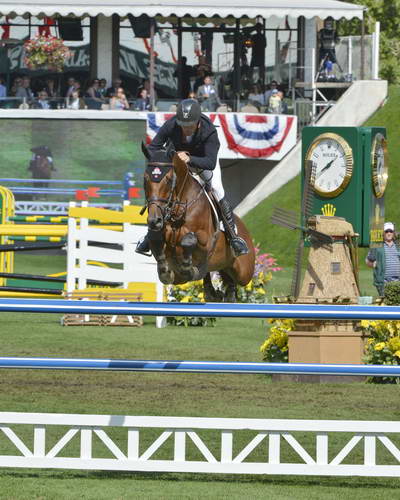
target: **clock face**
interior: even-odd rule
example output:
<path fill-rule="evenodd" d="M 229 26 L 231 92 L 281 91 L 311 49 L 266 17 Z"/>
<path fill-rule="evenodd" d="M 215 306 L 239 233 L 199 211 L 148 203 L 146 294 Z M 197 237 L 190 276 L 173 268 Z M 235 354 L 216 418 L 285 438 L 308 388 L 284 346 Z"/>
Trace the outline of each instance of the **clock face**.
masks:
<path fill-rule="evenodd" d="M 372 175 L 372 183 L 375 196 L 378 198 L 382 197 L 385 191 L 387 183 L 388 177 L 387 147 L 385 138 L 381 133 L 376 134 L 373 142 L 371 155 Z"/>
<path fill-rule="evenodd" d="M 337 134 L 331 133 L 324 133 L 319 136 L 313 141 L 308 150 L 305 158 L 307 165 L 313 168 L 312 182 L 314 189 L 320 196 L 327 197 L 334 197 L 344 191 L 351 179 L 354 163 L 352 150 L 347 141 Z"/>

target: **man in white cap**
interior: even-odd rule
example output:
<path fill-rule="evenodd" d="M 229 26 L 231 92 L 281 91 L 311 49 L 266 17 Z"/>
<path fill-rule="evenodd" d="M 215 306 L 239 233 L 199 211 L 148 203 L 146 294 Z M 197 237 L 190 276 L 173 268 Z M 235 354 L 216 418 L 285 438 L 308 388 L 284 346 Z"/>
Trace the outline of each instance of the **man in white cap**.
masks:
<path fill-rule="evenodd" d="M 393 281 L 400 281 L 400 251 L 395 242 L 395 228 L 393 222 L 384 222 L 384 239 L 382 247 L 371 248 L 366 258 L 366 264 L 374 270 L 374 284 L 377 289 L 380 296 L 384 296 L 384 288 L 386 283 Z"/>

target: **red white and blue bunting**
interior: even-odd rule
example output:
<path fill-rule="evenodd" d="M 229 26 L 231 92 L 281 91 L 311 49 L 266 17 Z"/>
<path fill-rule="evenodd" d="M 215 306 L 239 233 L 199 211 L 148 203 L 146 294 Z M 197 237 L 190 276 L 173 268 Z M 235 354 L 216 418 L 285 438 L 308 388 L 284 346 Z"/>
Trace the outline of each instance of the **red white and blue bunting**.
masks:
<path fill-rule="evenodd" d="M 282 115 L 252 114 L 238 113 L 206 113 L 216 126 L 221 145 L 219 157 L 223 159 L 242 158 L 280 160 L 296 144 L 297 128 L 297 120 L 296 116 Z M 147 142 L 151 141 L 165 121 L 174 114 L 158 112 L 147 114 Z"/>

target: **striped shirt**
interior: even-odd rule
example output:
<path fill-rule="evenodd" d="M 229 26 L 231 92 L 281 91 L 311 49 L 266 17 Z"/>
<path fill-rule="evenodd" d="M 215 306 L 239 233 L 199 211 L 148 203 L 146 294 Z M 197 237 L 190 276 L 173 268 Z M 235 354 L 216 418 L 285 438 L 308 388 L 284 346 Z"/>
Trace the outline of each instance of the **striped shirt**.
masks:
<path fill-rule="evenodd" d="M 387 243 L 384 243 L 385 261 L 385 275 L 384 277 L 385 281 L 400 280 L 400 263 L 397 246 L 393 243 L 390 247 Z"/>

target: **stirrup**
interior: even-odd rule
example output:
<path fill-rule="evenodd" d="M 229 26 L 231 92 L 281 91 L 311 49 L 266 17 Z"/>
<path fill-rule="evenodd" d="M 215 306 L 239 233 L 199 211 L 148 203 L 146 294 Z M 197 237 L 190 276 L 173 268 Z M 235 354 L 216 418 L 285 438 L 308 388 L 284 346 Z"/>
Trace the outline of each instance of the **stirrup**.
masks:
<path fill-rule="evenodd" d="M 136 253 L 146 256 L 151 257 L 152 255 L 151 251 L 150 250 L 149 241 L 146 235 L 143 239 L 139 240 L 136 247 L 135 252 Z"/>
<path fill-rule="evenodd" d="M 235 257 L 238 257 L 249 253 L 249 250 L 245 240 L 240 237 L 236 236 L 236 237 L 231 239 L 230 241 L 230 245 L 234 253 Z"/>

